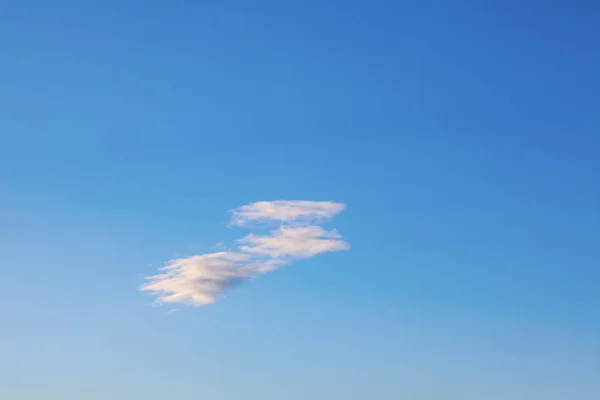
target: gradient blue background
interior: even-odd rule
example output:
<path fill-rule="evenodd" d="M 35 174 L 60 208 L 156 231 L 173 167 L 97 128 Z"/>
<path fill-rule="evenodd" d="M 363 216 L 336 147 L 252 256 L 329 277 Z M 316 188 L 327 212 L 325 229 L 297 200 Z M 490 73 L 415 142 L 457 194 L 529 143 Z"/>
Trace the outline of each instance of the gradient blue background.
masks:
<path fill-rule="evenodd" d="M 227 1 L 5 0 L 0 3 L 0 269 L 0 397 L 13 400 L 115 399 L 306 400 L 402 399 L 413 400 L 590 400 L 600 398 L 600 113 L 600 8 L 595 1 Z M 136 289 L 145 277 L 170 258 L 213 250 L 218 242 L 229 243 L 244 232 L 226 228 L 227 210 L 254 201 L 276 199 L 331 200 L 345 202 L 349 208 L 330 223 L 353 245 L 352 251 L 321 255 L 277 271 L 237 289 L 215 305 L 169 314 Z"/>

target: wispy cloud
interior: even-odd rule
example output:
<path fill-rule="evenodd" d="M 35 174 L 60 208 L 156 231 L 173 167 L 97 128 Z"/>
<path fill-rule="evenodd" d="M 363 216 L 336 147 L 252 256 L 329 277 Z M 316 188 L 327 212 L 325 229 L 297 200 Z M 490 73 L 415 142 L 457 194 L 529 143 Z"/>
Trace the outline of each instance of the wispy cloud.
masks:
<path fill-rule="evenodd" d="M 260 271 L 260 267 L 249 261 L 250 257 L 247 253 L 219 252 L 193 256 L 170 261 L 161 269 L 162 273 L 147 278 L 150 282 L 142 286 L 141 290 L 157 293 L 160 303 L 186 303 L 198 305 L 204 305 L 214 302 L 219 293 L 251 277 Z"/>
<path fill-rule="evenodd" d="M 251 234 L 239 240 L 240 245 L 240 250 L 246 253 L 264 256 L 277 259 L 289 257 L 300 258 L 305 258 L 313 256 L 320 253 L 348 249 L 349 245 L 341 239 L 341 236 L 335 231 L 328 231 L 319 226 L 295 227 L 288 227 L 282 226 L 278 230 L 272 231 L 270 235 L 262 236 Z"/>
<path fill-rule="evenodd" d="M 237 225 L 242 226 L 252 222 L 273 222 L 290 223 L 297 222 L 307 224 L 320 222 L 329 219 L 343 211 L 345 207 L 343 203 L 339 203 L 324 201 L 306 201 L 298 200 L 294 201 L 284 200 L 276 201 L 262 201 L 249 204 L 230 211 L 232 215 L 232 225 Z"/>
<path fill-rule="evenodd" d="M 140 290 L 154 293 L 159 303 L 180 303 L 200 306 L 212 303 L 218 299 L 222 292 L 253 277 L 273 270 L 299 259 L 307 258 L 326 252 L 345 250 L 351 248 L 335 230 L 327 230 L 318 225 L 343 211 L 346 206 L 341 203 L 327 202 L 278 200 L 252 203 L 230 211 L 232 215 L 231 226 L 247 226 L 253 223 L 275 223 L 279 226 L 267 234 L 256 234 L 252 233 L 237 241 L 239 245 L 236 251 L 209 253 L 169 261 L 157 274 L 146 278 L 149 282 L 141 286 Z"/>

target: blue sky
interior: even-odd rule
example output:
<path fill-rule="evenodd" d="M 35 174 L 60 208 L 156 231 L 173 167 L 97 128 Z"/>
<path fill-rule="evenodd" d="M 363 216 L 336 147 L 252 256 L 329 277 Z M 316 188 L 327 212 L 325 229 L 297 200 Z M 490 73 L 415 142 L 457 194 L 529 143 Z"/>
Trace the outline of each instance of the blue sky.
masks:
<path fill-rule="evenodd" d="M 398 399 L 422 400 L 593 399 L 600 398 L 600 305 L 599 284 L 600 190 L 599 131 L 600 9 L 590 1 L 441 2 L 359 1 L 246 2 L 242 1 L 8 1 L 1 3 L 0 22 L 0 286 L 4 299 L 0 307 L 0 397 L 18 400 L 199 398 L 215 400 Z M 352 248 L 296 261 L 226 292 L 217 302 L 201 307 L 152 307 L 153 297 L 138 288 L 167 261 L 230 247 L 251 230 L 228 227 L 231 210 L 254 202 L 276 200 L 335 201 L 347 208 L 321 226 L 337 231 Z"/>

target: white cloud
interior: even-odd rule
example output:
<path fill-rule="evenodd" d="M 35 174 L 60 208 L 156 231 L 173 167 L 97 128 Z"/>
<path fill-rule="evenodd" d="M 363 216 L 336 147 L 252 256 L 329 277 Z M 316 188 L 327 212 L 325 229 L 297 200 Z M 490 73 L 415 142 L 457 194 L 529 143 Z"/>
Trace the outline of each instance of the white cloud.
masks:
<path fill-rule="evenodd" d="M 260 265 L 250 262 L 250 255 L 244 253 L 226 252 L 199 255 L 170 261 L 161 269 L 164 273 L 148 277 L 149 283 L 142 286 L 140 290 L 153 292 L 157 294 L 160 302 L 165 303 L 185 303 L 197 305 L 205 305 L 215 301 L 219 293 L 250 278 L 262 270 Z"/>
<path fill-rule="evenodd" d="M 232 225 L 245 225 L 251 222 L 276 222 L 287 223 L 298 222 L 307 224 L 310 223 L 316 223 L 331 218 L 344 210 L 345 204 L 326 201 L 278 200 L 276 201 L 263 201 L 252 203 L 232 210 Z"/>
<path fill-rule="evenodd" d="M 329 231 L 315 224 L 338 214 L 346 207 L 342 203 L 302 201 L 280 201 L 269 202 L 265 201 L 246 205 L 232 211 L 232 223 L 236 225 L 244 225 L 251 221 L 263 222 L 276 221 L 280 223 L 279 228 L 266 235 L 250 234 L 237 241 L 240 245 L 238 251 L 221 252 L 198 255 L 170 261 L 161 269 L 162 273 L 148 277 L 149 282 L 141 286 L 139 290 L 152 292 L 160 303 L 181 303 L 202 306 L 216 301 L 222 292 L 253 277 L 276 269 L 298 259 L 311 257 L 321 253 L 350 249 L 350 247 L 335 230 Z"/>
<path fill-rule="evenodd" d="M 238 242 L 244 245 L 240 246 L 241 252 L 266 256 L 273 258 L 291 257 L 304 258 L 310 257 L 320 253 L 349 249 L 349 245 L 341 239 L 341 236 L 335 231 L 328 231 L 319 226 L 297 227 L 287 227 L 283 226 L 266 236 L 260 236 L 253 234 L 249 234 Z"/>

